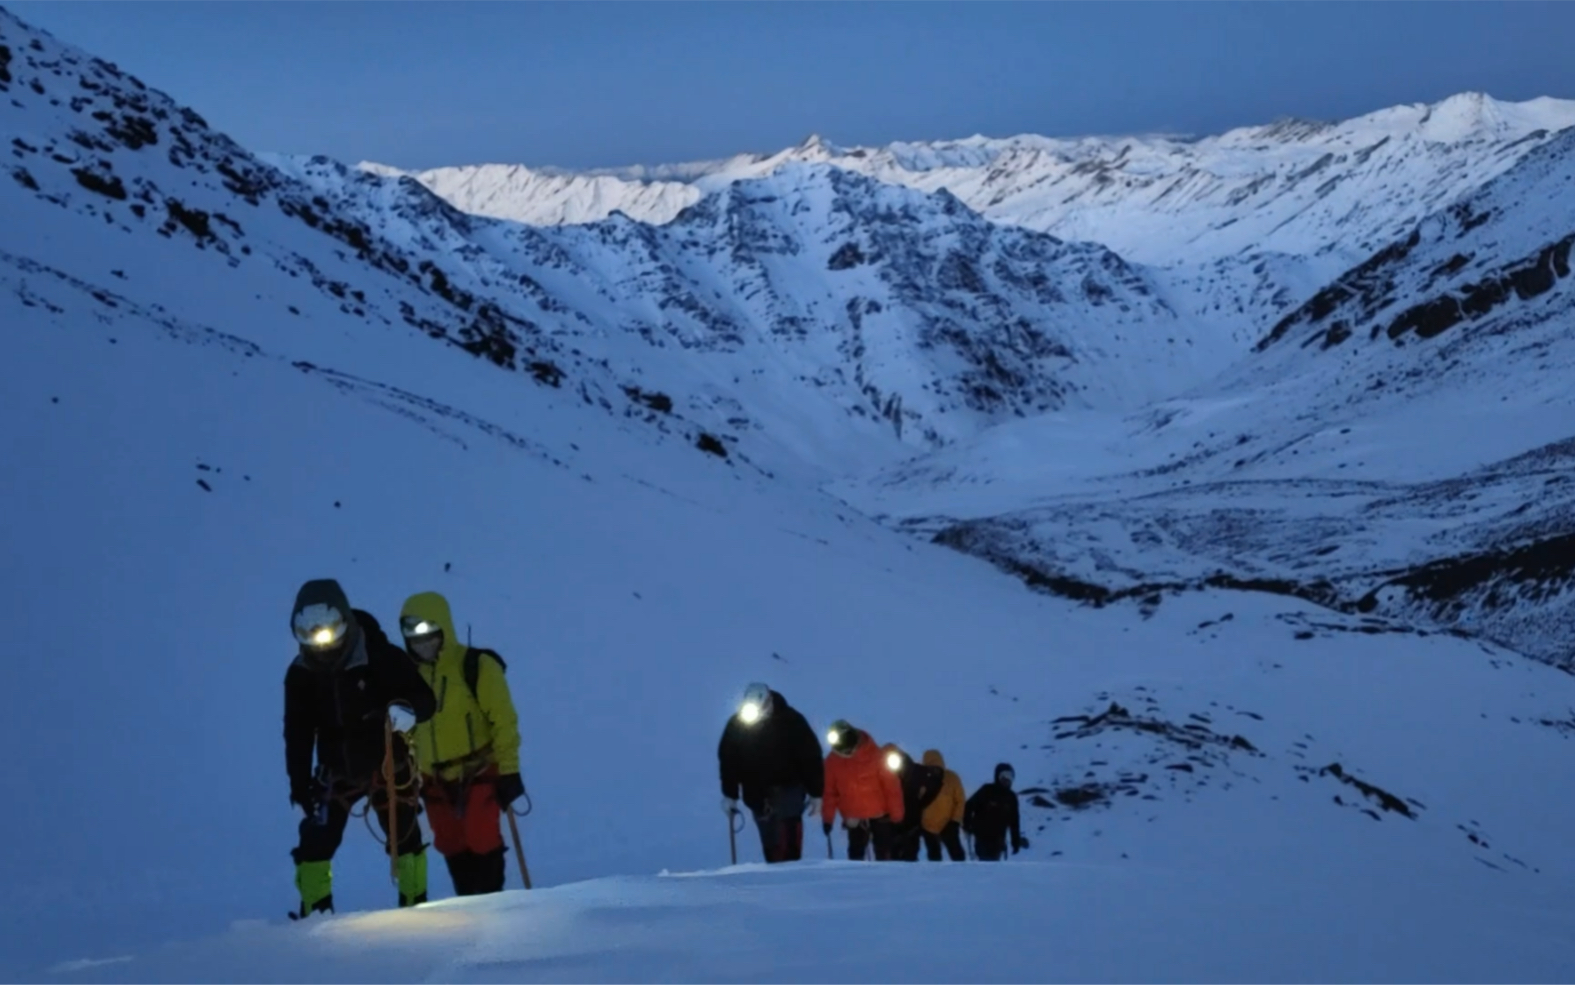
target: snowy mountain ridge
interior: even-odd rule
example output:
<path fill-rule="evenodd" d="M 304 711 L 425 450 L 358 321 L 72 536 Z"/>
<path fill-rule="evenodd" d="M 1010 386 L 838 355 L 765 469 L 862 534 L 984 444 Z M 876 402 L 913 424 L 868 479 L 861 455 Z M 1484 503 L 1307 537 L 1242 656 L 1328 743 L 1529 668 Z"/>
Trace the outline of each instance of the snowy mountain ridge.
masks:
<path fill-rule="evenodd" d="M 534 227 L 435 210 L 420 184 L 359 173 L 324 159 L 269 159 L 369 226 L 402 242 L 465 259 L 458 283 L 479 296 L 497 296 L 559 344 L 643 378 L 647 389 L 683 393 L 700 376 L 709 381 L 692 398 L 746 433 L 781 438 L 808 429 L 827 442 L 826 413 L 869 435 L 885 429 L 897 440 L 927 448 L 968 434 L 993 421 L 1066 405 L 1128 407 L 1219 371 L 1235 351 L 1206 333 L 1190 336 L 1146 272 L 1105 249 L 987 222 L 950 196 L 893 186 L 825 165 L 796 165 L 721 189 L 664 226 L 637 223 L 621 215 L 582 226 Z M 761 405 L 773 407 L 773 429 L 758 419 Z"/>
<path fill-rule="evenodd" d="M 508 165 L 439 168 L 410 175 L 462 211 L 536 225 L 592 223 L 616 212 L 662 225 L 719 188 L 809 162 L 928 192 L 944 190 L 991 221 L 1050 233 L 1061 239 L 1099 243 L 1129 260 L 1164 269 L 1157 279 L 1174 309 L 1190 320 L 1209 322 L 1243 346 L 1333 278 L 1504 170 L 1559 131 L 1575 124 L 1575 100 L 1541 98 L 1514 104 L 1464 92 L 1435 104 L 1396 106 L 1338 123 L 1286 120 L 1201 138 L 1125 137 L 1062 139 L 1031 136 L 841 148 L 816 135 L 785 151 L 683 165 L 573 172 Z M 362 164 L 380 174 L 404 174 L 385 166 Z"/>
<path fill-rule="evenodd" d="M 19 804 L 3 825 L 0 978 L 71 981 L 1100 979 L 1570 979 L 1568 791 L 1557 779 L 1575 732 L 1575 681 L 1535 631 L 1565 620 L 1570 438 L 1567 146 L 1552 140 L 1260 326 L 1261 352 L 1177 310 L 1173 282 L 1105 247 L 989 222 L 954 194 L 893 186 L 819 161 L 728 184 L 660 227 L 619 216 L 567 229 L 540 228 L 465 214 L 408 177 L 363 174 L 326 159 L 260 159 L 217 132 L 190 108 L 0 12 L 0 307 L 9 373 L 0 393 L 0 538 L 15 700 L 0 721 Z M 386 857 L 354 826 L 334 862 L 338 917 L 291 924 L 290 848 L 298 834 L 279 757 L 279 682 L 295 651 L 285 620 L 296 585 L 328 574 L 387 625 L 410 592 L 436 588 L 509 664 L 533 809 L 521 826 L 537 890 L 456 901 L 434 856 L 430 906 L 393 912 Z M 732 867 L 717 798 L 716 739 L 747 680 L 770 681 L 820 730 L 842 716 L 913 753 L 938 747 L 971 790 L 1012 761 L 1031 847 L 1003 866 L 827 863 L 814 827 L 802 865 Z M 844 912 L 876 928 L 865 936 L 825 932 Z"/>
<path fill-rule="evenodd" d="M 1519 103 L 1497 101 L 1482 93 L 1462 93 L 1435 104 L 1396 106 L 1337 123 L 1291 119 L 1200 138 L 1152 137 L 1049 138 L 1031 135 L 841 148 L 817 136 L 774 154 L 745 154 L 719 161 L 649 168 L 603 169 L 578 172 L 493 164 L 407 172 L 366 162 L 360 166 L 384 174 L 409 174 L 463 211 L 538 225 L 594 221 L 618 211 L 642 221 L 665 223 L 712 190 L 793 164 L 822 163 L 930 192 L 944 188 L 989 219 L 1052 233 L 1060 238 L 1098 242 L 1135 261 L 1166 267 L 1190 258 L 1217 260 L 1243 251 L 1316 255 L 1336 243 L 1351 263 L 1448 199 L 1498 173 L 1551 134 L 1575 125 L 1575 101 L 1544 97 Z"/>

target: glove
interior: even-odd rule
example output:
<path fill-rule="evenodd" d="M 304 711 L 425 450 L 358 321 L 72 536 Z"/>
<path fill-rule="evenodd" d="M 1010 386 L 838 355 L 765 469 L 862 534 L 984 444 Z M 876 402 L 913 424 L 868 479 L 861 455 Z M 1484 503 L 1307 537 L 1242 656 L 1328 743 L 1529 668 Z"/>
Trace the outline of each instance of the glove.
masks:
<path fill-rule="evenodd" d="M 406 705 L 397 703 L 388 705 L 388 715 L 391 720 L 393 729 L 396 733 L 408 733 L 414 729 L 417 723 L 415 712 Z"/>
<path fill-rule="evenodd" d="M 816 816 L 821 814 L 823 801 L 821 797 L 814 797 L 809 799 L 805 813 L 806 816 Z"/>
<path fill-rule="evenodd" d="M 494 792 L 497 802 L 502 809 L 507 810 L 514 801 L 524 794 L 524 785 L 519 773 L 500 774 L 495 783 Z"/>
<path fill-rule="evenodd" d="M 1013 846 L 1013 855 L 1017 854 L 1029 846 L 1028 838 L 1022 838 L 1014 839 Z"/>
<path fill-rule="evenodd" d="M 825 836 L 830 837 L 834 825 L 830 822 L 823 822 L 823 832 Z"/>
<path fill-rule="evenodd" d="M 722 803 L 722 808 L 725 814 L 730 817 L 735 814 L 739 813 L 739 800 L 736 798 L 724 797 Z"/>
<path fill-rule="evenodd" d="M 290 804 L 301 807 L 308 816 L 314 813 L 317 805 L 318 798 L 315 783 L 292 783 L 290 791 Z"/>

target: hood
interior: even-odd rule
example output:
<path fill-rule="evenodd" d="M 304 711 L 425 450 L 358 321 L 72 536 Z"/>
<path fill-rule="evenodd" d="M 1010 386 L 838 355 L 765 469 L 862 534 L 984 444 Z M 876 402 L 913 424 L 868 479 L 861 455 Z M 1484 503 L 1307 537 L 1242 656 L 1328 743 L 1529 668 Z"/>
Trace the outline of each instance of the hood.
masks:
<path fill-rule="evenodd" d="M 295 663 L 315 672 L 332 672 L 366 661 L 365 638 L 355 614 L 342 587 L 335 579 L 316 579 L 304 583 L 298 592 L 291 614 L 292 634 L 295 617 L 303 611 L 313 606 L 322 605 L 334 609 L 347 625 L 346 635 L 341 646 L 331 651 L 309 654 L 307 647 L 299 646 Z"/>
<path fill-rule="evenodd" d="M 454 626 L 453 620 L 448 602 L 441 594 L 434 592 L 423 592 L 412 596 L 406 600 L 401 611 L 401 619 L 407 616 L 413 616 L 437 624 L 444 632 L 444 646 L 439 659 L 462 655 L 467 648 L 465 642 L 459 638 Z"/>
<path fill-rule="evenodd" d="M 318 579 L 305 582 L 298 592 L 291 614 L 292 625 L 295 616 L 313 605 L 325 605 L 336 610 L 347 624 L 352 621 L 352 610 L 345 592 L 335 579 Z"/>
<path fill-rule="evenodd" d="M 923 754 L 922 761 L 924 765 L 933 767 L 946 768 L 946 764 L 943 755 L 937 750 L 932 749 L 927 751 Z"/>

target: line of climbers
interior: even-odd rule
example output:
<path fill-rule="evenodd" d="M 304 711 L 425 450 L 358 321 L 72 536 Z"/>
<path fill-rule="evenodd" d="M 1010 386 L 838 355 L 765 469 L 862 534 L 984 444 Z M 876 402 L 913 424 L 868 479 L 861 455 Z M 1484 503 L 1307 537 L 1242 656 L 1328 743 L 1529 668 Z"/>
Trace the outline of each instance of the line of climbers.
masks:
<path fill-rule="evenodd" d="M 424 808 L 431 826 L 433 845 L 444 858 L 457 896 L 501 891 L 505 880 L 505 849 L 499 819 L 525 791 L 520 775 L 518 726 L 501 656 L 490 650 L 472 648 L 458 638 L 446 598 L 434 592 L 414 594 L 404 603 L 399 622 L 405 648 L 393 645 L 371 614 L 352 607 L 338 582 L 326 579 L 307 582 L 299 591 L 290 619 L 299 647 L 285 677 L 284 738 L 291 802 L 305 812 L 293 854 L 301 906 L 295 917 L 333 910 L 331 863 L 356 803 L 366 798 L 396 859 L 399 906 L 410 906 L 427 900 L 426 846 L 418 819 Z M 386 723 L 391 715 L 399 720 L 393 735 L 394 833 L 389 831 L 389 784 L 385 781 Z"/>
<path fill-rule="evenodd" d="M 755 819 L 768 864 L 801 859 L 804 816 L 819 814 L 829 847 L 834 822 L 841 814 L 849 860 L 918 861 L 921 840 L 931 861 L 941 861 L 943 847 L 954 862 L 966 859 L 960 833 L 969 834 L 978 860 L 998 861 L 1029 846 L 1021 833 L 1018 797 L 1012 788 L 1015 773 L 1007 762 L 996 766 L 993 779 L 965 800 L 963 783 L 937 750 L 926 751 L 919 764 L 896 745 L 881 746 L 866 732 L 838 719 L 826 735 L 831 751 L 823 757 L 820 740 L 801 713 L 767 685 L 756 683 L 747 688 L 738 712 L 728 719 L 718 749 L 724 812 L 732 819 L 743 802 Z"/>

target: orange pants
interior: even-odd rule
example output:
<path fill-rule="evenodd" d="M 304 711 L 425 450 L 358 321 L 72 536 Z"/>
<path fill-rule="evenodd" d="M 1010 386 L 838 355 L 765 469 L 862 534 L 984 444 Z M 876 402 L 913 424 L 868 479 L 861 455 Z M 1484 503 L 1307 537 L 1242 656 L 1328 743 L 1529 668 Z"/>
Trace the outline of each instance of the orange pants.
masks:
<path fill-rule="evenodd" d="M 488 770 L 471 781 L 467 788 L 429 780 L 423 792 L 435 848 L 441 855 L 450 856 L 467 852 L 481 855 L 499 851 L 504 847 L 500 824 L 500 808 L 495 795 L 496 770 Z"/>

